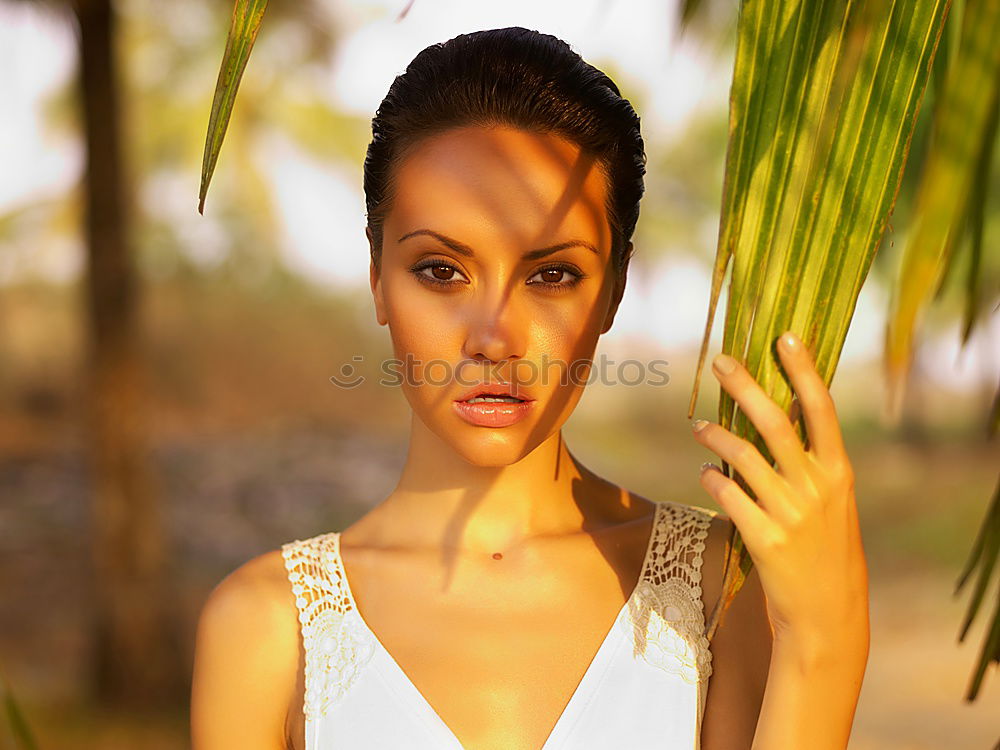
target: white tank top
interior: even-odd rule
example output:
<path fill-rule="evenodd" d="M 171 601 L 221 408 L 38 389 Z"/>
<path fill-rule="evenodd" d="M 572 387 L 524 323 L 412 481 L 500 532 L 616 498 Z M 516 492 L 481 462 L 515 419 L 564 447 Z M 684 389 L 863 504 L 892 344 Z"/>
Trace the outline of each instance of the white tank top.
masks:
<path fill-rule="evenodd" d="M 710 646 L 704 634 L 704 609 L 701 597 L 701 560 L 713 510 L 666 501 L 657 504 L 640 578 L 540 750 L 600 750 L 617 749 L 698 750 L 708 679 L 712 672 Z M 415 686 L 358 613 L 340 560 L 338 531 L 281 545 L 298 612 L 305 659 L 305 741 L 307 750 L 462 750 L 459 740 Z"/>

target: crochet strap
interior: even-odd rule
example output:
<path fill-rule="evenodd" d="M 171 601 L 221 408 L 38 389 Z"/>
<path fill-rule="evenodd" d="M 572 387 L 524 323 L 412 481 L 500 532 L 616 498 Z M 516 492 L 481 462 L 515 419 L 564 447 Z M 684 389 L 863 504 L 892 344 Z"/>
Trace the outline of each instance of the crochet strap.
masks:
<path fill-rule="evenodd" d="M 375 645 L 362 627 L 357 613 L 351 606 L 339 555 L 339 532 L 331 532 L 303 540 L 297 540 L 282 545 L 282 552 L 298 611 L 305 656 L 305 679 L 304 712 L 309 719 L 314 719 L 326 713 L 328 707 L 345 695 L 364 666 L 373 655 Z"/>

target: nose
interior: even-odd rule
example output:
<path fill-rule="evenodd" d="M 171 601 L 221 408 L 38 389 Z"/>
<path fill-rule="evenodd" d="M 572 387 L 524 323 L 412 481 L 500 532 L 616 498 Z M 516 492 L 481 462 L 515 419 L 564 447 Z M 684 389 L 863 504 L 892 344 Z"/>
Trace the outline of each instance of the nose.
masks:
<path fill-rule="evenodd" d="M 485 360 L 491 363 L 498 363 L 508 360 L 521 358 L 524 354 L 524 349 L 526 334 L 526 323 L 517 313 L 509 298 L 504 296 L 494 301 L 488 302 L 482 298 L 470 301 L 471 307 L 468 327 L 462 353 L 465 358 L 477 361 Z"/>

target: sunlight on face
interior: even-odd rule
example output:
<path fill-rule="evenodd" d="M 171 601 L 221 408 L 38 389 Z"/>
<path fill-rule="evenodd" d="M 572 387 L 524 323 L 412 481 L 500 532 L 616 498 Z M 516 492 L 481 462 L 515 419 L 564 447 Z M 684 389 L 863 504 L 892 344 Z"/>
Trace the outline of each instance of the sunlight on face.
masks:
<path fill-rule="evenodd" d="M 396 359 L 411 362 L 403 389 L 410 405 L 423 424 L 474 465 L 506 466 L 525 456 L 562 426 L 581 396 L 599 335 L 610 327 L 618 297 L 611 256 L 611 230 L 605 209 L 606 179 L 597 164 L 572 143 L 557 136 L 509 128 L 462 127 L 420 141 L 398 167 L 394 202 L 386 218 L 380 275 L 371 275 L 378 322 L 389 327 Z M 532 402 L 524 408 L 492 403 L 483 407 L 521 414 L 520 420 L 502 427 L 470 423 L 456 402 L 486 382 L 516 383 L 517 395 Z"/>

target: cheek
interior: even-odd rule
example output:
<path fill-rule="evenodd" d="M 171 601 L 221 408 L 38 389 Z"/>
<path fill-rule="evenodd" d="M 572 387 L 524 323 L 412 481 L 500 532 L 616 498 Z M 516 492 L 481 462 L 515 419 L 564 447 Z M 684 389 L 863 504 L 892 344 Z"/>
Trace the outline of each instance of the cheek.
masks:
<path fill-rule="evenodd" d="M 462 342 L 462 330 L 455 305 L 446 303 L 443 295 L 431 295 L 404 282 L 387 288 L 385 297 L 387 321 L 394 354 L 396 372 L 402 377 L 402 392 L 412 409 L 426 421 L 437 408 L 451 407 L 440 396 L 441 390 L 455 387 L 450 382 L 454 375 L 454 364 L 460 357 Z"/>
<path fill-rule="evenodd" d="M 451 343 L 447 330 L 439 317 L 428 315 L 426 309 L 418 312 L 402 313 L 389 317 L 389 325 L 395 353 L 397 357 L 409 356 L 419 361 L 425 361 L 447 355 Z"/>
<path fill-rule="evenodd" d="M 563 307 L 549 306 L 530 316 L 531 341 L 538 351 L 548 352 L 552 355 L 558 353 L 565 358 L 572 356 L 587 356 L 596 344 L 599 334 L 599 327 L 594 322 L 591 315 L 592 303 Z"/>
<path fill-rule="evenodd" d="M 413 290 L 411 286 L 404 283 L 388 288 L 386 298 L 386 310 L 389 330 L 396 358 L 404 358 L 408 355 L 414 359 L 423 361 L 450 356 L 451 349 L 459 345 L 455 341 L 458 329 L 454 307 L 439 303 L 427 294 L 420 294 L 420 290 Z"/>
<path fill-rule="evenodd" d="M 607 295 L 603 291 L 592 295 L 578 295 L 565 302 L 557 302 L 540 305 L 529 317 L 531 334 L 529 340 L 537 353 L 545 353 L 568 363 L 581 359 L 588 359 L 592 357 L 600 336 L 600 331 L 607 312 Z"/>

